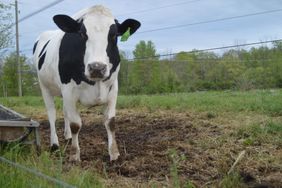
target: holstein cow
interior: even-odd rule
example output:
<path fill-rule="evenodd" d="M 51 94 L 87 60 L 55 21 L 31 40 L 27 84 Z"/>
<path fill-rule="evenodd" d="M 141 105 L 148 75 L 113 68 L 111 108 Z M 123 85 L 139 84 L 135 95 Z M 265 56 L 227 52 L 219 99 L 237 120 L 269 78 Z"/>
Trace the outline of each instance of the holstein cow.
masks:
<path fill-rule="evenodd" d="M 41 34 L 34 46 L 34 60 L 37 66 L 38 77 L 50 124 L 51 138 L 51 149 L 58 149 L 59 145 L 55 127 L 56 115 L 56 111 L 54 103 L 54 96 L 62 96 L 65 125 L 64 134 L 66 140 L 72 138 L 72 146 L 70 160 L 75 161 L 80 161 L 80 150 L 78 140 L 78 134 L 82 126 L 82 122 L 79 113 L 76 108 L 77 101 L 86 106 L 106 105 L 106 109 L 104 113 L 105 118 L 104 123 L 107 131 L 110 160 L 115 160 L 120 156 L 115 137 L 115 112 L 118 89 L 118 77 L 120 57 L 117 45 L 117 37 L 126 34 L 131 35 L 142 25 L 136 20 L 132 19 L 128 19 L 121 23 L 114 19 L 109 9 L 102 6 L 94 6 L 78 12 L 72 17 L 65 15 L 57 15 L 52 18 L 60 30 L 51 31 L 47 31 Z"/>

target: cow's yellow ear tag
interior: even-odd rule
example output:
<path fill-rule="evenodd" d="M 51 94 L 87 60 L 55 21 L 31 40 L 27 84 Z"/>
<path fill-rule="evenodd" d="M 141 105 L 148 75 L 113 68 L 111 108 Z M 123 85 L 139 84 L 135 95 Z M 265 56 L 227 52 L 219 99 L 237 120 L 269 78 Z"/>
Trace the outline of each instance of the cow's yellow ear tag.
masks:
<path fill-rule="evenodd" d="M 122 36 L 120 40 L 122 42 L 123 42 L 127 41 L 130 36 L 130 28 L 127 29 L 127 30 Z"/>

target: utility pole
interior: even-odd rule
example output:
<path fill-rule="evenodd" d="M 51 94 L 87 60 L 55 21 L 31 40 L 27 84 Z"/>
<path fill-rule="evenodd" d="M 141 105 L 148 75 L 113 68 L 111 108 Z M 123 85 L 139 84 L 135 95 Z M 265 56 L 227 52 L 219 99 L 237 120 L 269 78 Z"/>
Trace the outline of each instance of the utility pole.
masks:
<path fill-rule="evenodd" d="M 19 33 L 18 24 L 19 26 L 18 21 L 18 2 L 19 1 L 15 0 L 15 17 L 16 21 L 15 19 L 16 27 L 16 61 L 17 65 L 18 79 L 18 96 L 21 97 L 22 95 L 22 85 L 21 70 L 21 66 L 19 54 Z"/>

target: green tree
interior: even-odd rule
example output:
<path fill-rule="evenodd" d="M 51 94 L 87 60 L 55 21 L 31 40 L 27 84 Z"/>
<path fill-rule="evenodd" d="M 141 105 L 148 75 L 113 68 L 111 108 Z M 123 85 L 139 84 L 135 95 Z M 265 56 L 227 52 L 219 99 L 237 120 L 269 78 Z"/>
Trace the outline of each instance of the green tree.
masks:
<path fill-rule="evenodd" d="M 150 83 L 153 77 L 153 73 L 155 69 L 152 69 L 153 67 L 152 63 L 156 62 L 158 59 L 154 43 L 151 41 L 146 42 L 142 40 L 136 46 L 134 51 L 133 52 L 134 58 L 136 58 L 137 59 L 133 62 L 128 62 L 128 68 L 130 68 L 130 71 L 128 71 L 127 90 L 130 93 L 136 94 L 141 93 L 148 93 L 150 89 Z"/>
<path fill-rule="evenodd" d="M 282 42 L 274 42 L 271 47 L 267 46 L 254 47 L 248 50 L 240 49 L 241 48 L 227 50 L 222 54 L 217 54 L 213 52 L 207 52 L 194 50 L 191 52 L 181 52 L 176 54 L 173 58 L 167 59 L 155 59 L 156 50 L 148 50 L 155 46 L 144 41 L 140 41 L 137 45 L 133 53 L 135 58 L 138 58 L 133 62 L 127 62 L 127 68 L 129 75 L 127 84 L 128 94 L 136 94 L 143 93 L 150 94 L 157 93 L 180 92 L 202 90 L 214 90 L 237 89 L 244 89 L 242 90 L 265 88 L 282 88 Z"/>
<path fill-rule="evenodd" d="M 272 69 L 272 74 L 275 78 L 275 82 L 276 82 L 275 86 L 281 88 L 282 88 L 282 52 L 282 43 L 281 41 L 279 42 L 274 42 L 273 45 L 274 46 L 272 50 L 272 61 L 270 62 L 269 63 Z"/>
<path fill-rule="evenodd" d="M 120 57 L 120 69 L 118 78 L 119 86 L 119 92 L 125 94 L 127 94 L 128 79 L 129 63 L 127 59 L 128 59 L 128 54 L 124 51 L 119 51 Z"/>
<path fill-rule="evenodd" d="M 7 47 L 11 44 L 11 19 L 12 17 L 10 12 L 9 11 L 11 7 L 11 6 L 0 2 L 0 50 Z"/>
<path fill-rule="evenodd" d="M 11 53 L 9 56 L 4 59 L 4 64 L 2 69 L 2 73 L 0 79 L 0 88 L 2 91 L 2 96 L 17 96 L 18 92 L 18 79 L 16 57 L 16 53 Z M 37 81 L 37 77 L 33 67 L 32 66 L 32 65 L 26 63 L 27 58 L 24 56 L 20 56 L 20 61 L 22 68 L 22 74 L 23 94 L 26 95 L 31 95 L 38 94 L 39 92 Z"/>
<path fill-rule="evenodd" d="M 8 96 L 16 96 L 17 94 L 18 83 L 17 76 L 17 66 L 16 62 L 15 53 L 13 53 L 4 60 L 4 64 L 2 69 L 2 73 L 1 82 L 3 90 L 3 95 Z M 22 58 L 21 61 L 23 60 Z"/>
<path fill-rule="evenodd" d="M 160 58 L 158 57 L 157 56 L 155 46 L 153 42 L 149 40 L 150 41 L 146 41 L 142 40 L 135 46 L 135 50 L 133 52 L 134 58 L 139 59 L 145 58 L 151 60 L 155 60 Z"/>
<path fill-rule="evenodd" d="M 11 44 L 11 27 L 10 27 L 12 15 L 9 13 L 9 11 L 11 7 L 1 2 L 0 3 L 0 78 L 2 77 L 3 73 L 3 57 L 2 57 L 5 51 L 2 50 L 7 47 Z M 2 84 L 0 79 L 1 90 L 3 86 L 4 89 L 3 90 L 5 89 L 5 85 Z"/>

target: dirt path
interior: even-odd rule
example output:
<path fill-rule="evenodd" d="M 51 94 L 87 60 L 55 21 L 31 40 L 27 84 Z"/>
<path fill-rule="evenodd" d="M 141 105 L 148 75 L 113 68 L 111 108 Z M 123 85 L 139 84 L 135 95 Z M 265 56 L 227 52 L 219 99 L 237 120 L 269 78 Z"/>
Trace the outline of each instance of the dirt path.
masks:
<path fill-rule="evenodd" d="M 154 113 L 119 110 L 116 120 L 116 134 L 121 157 L 118 161 L 110 164 L 107 148 L 107 138 L 106 131 L 102 123 L 102 116 L 95 112 L 94 114 L 87 110 L 82 112 L 83 126 L 80 133 L 79 138 L 81 150 L 81 167 L 87 169 L 94 169 L 105 178 L 124 178 L 133 180 L 140 183 L 156 182 L 160 185 L 166 185 L 171 179 L 173 166 L 177 166 L 179 178 L 181 183 L 189 181 L 198 187 L 209 186 L 218 186 L 224 175 L 228 172 L 236 157 L 243 150 L 247 151 L 245 159 L 238 165 L 237 169 L 246 185 L 256 187 L 262 186 L 271 187 L 277 187 L 282 186 L 282 174 L 279 168 L 270 166 L 263 161 L 253 161 L 252 157 L 259 154 L 255 152 L 261 147 L 247 148 L 240 143 L 237 138 L 233 136 L 234 130 L 226 130 L 224 125 L 216 124 L 211 115 L 188 113 L 176 113 L 165 111 Z M 49 144 L 49 125 L 47 120 L 41 120 L 41 134 L 43 145 L 47 150 Z M 63 120 L 59 118 L 57 129 L 61 147 L 65 144 L 63 137 Z M 271 155 L 278 155 L 282 154 L 282 148 L 267 148 L 260 146 Z M 66 161 L 65 163 L 66 169 L 72 165 Z M 70 154 L 67 148 L 66 155 Z"/>

